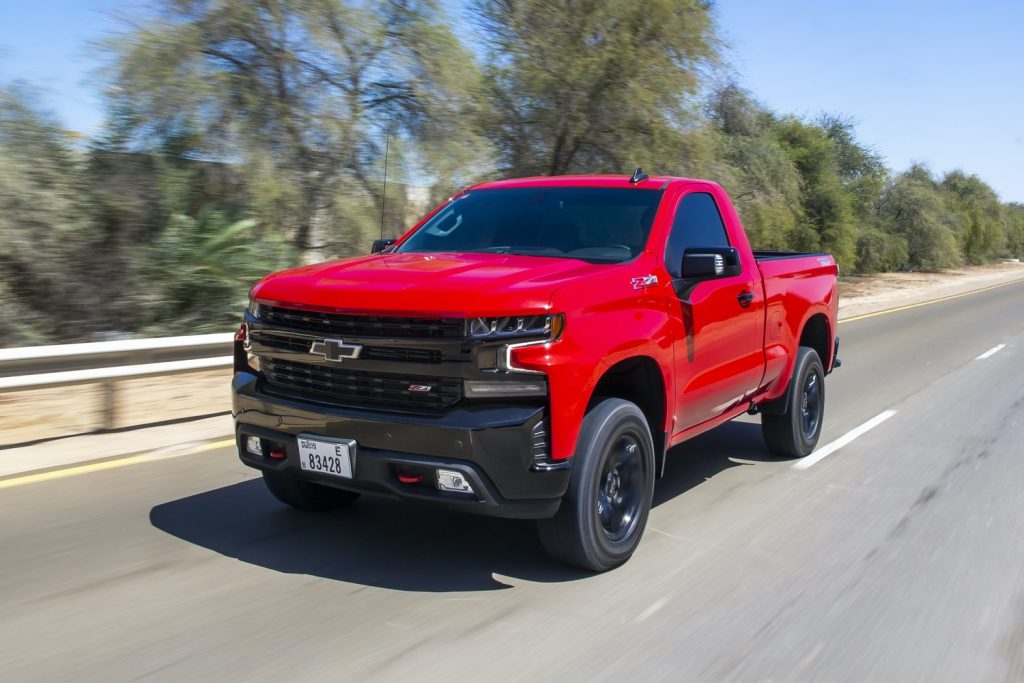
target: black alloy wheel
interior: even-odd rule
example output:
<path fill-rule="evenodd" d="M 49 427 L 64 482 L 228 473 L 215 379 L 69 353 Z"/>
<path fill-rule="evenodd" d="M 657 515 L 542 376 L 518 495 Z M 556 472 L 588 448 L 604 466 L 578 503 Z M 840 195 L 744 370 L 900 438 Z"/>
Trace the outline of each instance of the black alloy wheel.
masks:
<path fill-rule="evenodd" d="M 644 497 L 644 476 L 640 453 L 640 446 L 635 436 L 626 433 L 619 436 L 611 448 L 605 463 L 598 486 L 597 497 L 597 514 L 605 535 L 613 541 L 620 541 L 634 530 L 639 516 L 640 506 Z"/>

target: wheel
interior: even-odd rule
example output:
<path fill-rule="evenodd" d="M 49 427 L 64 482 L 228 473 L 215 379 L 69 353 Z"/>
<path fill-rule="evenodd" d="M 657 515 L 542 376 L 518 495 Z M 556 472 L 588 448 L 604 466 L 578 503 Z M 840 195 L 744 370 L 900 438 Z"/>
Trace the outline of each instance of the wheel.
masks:
<path fill-rule="evenodd" d="M 642 537 L 653 497 L 654 473 L 654 445 L 646 419 L 636 404 L 621 399 L 608 398 L 593 406 L 584 418 L 574 459 L 569 487 L 555 516 L 538 522 L 539 536 L 548 554 L 560 562 L 590 571 L 601 572 L 623 564 L 634 552 Z"/>
<path fill-rule="evenodd" d="M 324 511 L 346 506 L 355 501 L 360 494 L 300 480 L 283 473 L 263 471 L 263 480 L 271 494 L 281 502 L 295 508 L 308 511 Z"/>
<path fill-rule="evenodd" d="M 815 449 L 821 434 L 825 404 L 824 372 L 821 360 L 814 349 L 800 346 L 798 352 L 785 412 L 781 414 L 762 413 L 762 432 L 768 448 L 776 454 L 791 457 L 804 457 Z"/>

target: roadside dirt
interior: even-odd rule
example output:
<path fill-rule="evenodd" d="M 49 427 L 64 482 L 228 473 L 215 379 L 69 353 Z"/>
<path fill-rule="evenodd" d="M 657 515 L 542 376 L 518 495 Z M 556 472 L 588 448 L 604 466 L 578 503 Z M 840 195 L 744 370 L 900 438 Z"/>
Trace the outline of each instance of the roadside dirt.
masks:
<path fill-rule="evenodd" d="M 840 320 L 857 316 L 956 295 L 1024 278 L 1024 263 L 1003 263 L 990 265 L 964 268 L 937 273 L 889 273 L 868 277 L 843 277 L 840 282 Z"/>
<path fill-rule="evenodd" d="M 843 278 L 840 284 L 840 315 L 842 319 L 954 295 L 1024 278 L 1024 263 L 1009 263 L 960 269 L 941 273 L 897 273 L 869 277 Z M 102 393 L 99 384 L 65 388 L 0 394 L 0 448 L 37 441 L 93 432 L 101 426 Z M 230 411 L 230 369 L 162 378 L 149 378 L 120 382 L 117 392 L 117 428 L 140 426 Z M 190 422 L 176 425 L 183 441 L 190 441 Z"/>

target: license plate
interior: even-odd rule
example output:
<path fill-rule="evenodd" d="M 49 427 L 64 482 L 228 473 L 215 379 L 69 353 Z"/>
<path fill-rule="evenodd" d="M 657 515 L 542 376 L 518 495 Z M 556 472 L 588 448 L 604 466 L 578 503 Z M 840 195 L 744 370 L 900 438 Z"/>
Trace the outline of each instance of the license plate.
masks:
<path fill-rule="evenodd" d="M 308 437 L 300 435 L 297 440 L 298 445 L 300 466 L 302 470 L 317 472 L 348 479 L 353 478 L 353 456 L 356 444 L 354 439 L 325 440 L 321 437 Z"/>

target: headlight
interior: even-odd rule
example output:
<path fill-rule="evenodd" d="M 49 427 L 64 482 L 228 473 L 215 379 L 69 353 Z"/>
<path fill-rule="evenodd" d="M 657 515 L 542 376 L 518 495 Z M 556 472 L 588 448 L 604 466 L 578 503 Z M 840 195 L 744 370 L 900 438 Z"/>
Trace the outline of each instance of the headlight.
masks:
<path fill-rule="evenodd" d="M 467 321 L 467 336 L 479 339 L 501 339 L 525 337 L 540 337 L 553 340 L 559 337 L 564 326 L 564 316 L 561 314 L 525 316 L 474 318 Z"/>

